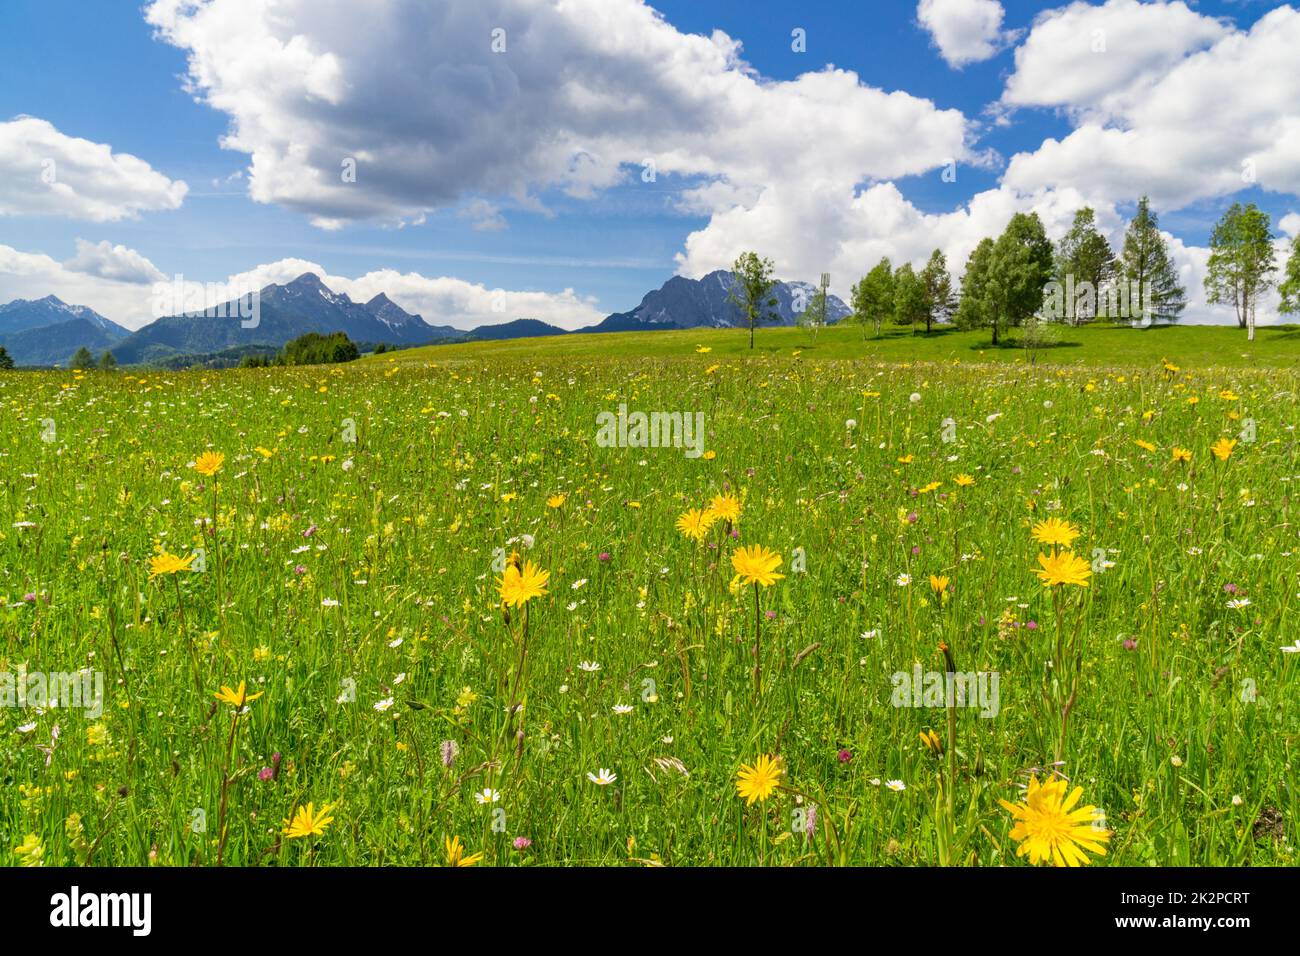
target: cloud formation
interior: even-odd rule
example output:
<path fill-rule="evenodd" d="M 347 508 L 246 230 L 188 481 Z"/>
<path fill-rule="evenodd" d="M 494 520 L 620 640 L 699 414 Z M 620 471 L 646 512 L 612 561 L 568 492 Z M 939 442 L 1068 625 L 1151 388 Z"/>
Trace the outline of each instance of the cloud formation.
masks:
<path fill-rule="evenodd" d="M 987 60 L 995 55 L 1014 39 L 1014 33 L 1003 30 L 1004 9 L 998 0 L 920 0 L 917 9 L 918 22 L 930 35 L 942 58 L 952 67 L 959 68 L 971 63 Z"/>
<path fill-rule="evenodd" d="M 285 284 L 308 271 L 319 275 L 328 287 L 363 303 L 382 292 L 410 313 L 419 314 L 432 325 L 449 325 L 462 329 L 511 321 L 518 318 L 534 318 L 569 330 L 597 323 L 606 316 L 593 301 L 568 288 L 558 292 L 501 289 L 450 277 L 427 277 L 415 272 L 400 273 L 390 269 L 372 271 L 355 278 L 330 274 L 321 264 L 304 259 L 286 258 L 227 277 L 185 275 L 186 282 L 219 283 L 232 290 L 261 288 L 273 283 Z M 146 258 L 134 250 L 104 241 L 95 245 L 78 239 L 77 254 L 63 263 L 43 253 L 26 252 L 0 244 L 0 304 L 16 298 L 36 299 L 52 294 L 72 305 L 84 305 L 132 330 L 153 321 L 154 283 L 171 281 Z"/>
<path fill-rule="evenodd" d="M 172 181 L 141 159 L 128 154 L 113 152 L 111 146 L 65 135 L 47 121 L 26 115 L 0 124 L 0 168 L 6 172 L 0 179 L 0 216 L 47 216 L 103 222 L 135 218 L 142 212 L 177 209 L 181 205 L 189 187 L 182 181 Z"/>
<path fill-rule="evenodd" d="M 760 248 L 788 279 L 829 272 L 840 296 L 880 256 L 917 263 L 940 247 L 958 275 L 978 238 L 999 233 L 1014 212 L 1037 210 L 1054 239 L 1063 234 L 1075 209 L 1090 204 L 1115 245 L 1122 237 L 1124 203 L 1148 193 L 1160 214 L 1255 187 L 1300 195 L 1300 75 L 1291 62 L 1300 44 L 1300 12 L 1280 6 L 1245 31 L 1179 2 L 1075 2 L 1038 14 L 1026 33 L 1008 32 L 997 0 L 919 0 L 916 17 L 946 61 L 956 67 L 988 58 L 1024 37 L 992 116 L 1005 125 L 1031 109 L 1060 112 L 1071 131 L 1011 156 L 997 185 L 973 196 L 956 186 L 949 211 L 921 211 L 905 195 L 912 177 L 937 176 L 951 163 L 964 183 L 972 164 L 994 169 L 1003 160 L 975 147 L 983 123 L 909 93 L 872 88 L 851 71 L 830 66 L 781 81 L 758 75 L 731 36 L 683 34 L 641 0 L 481 0 L 473 4 L 430 4 L 421 0 L 370 0 L 361 30 L 352 0 L 151 0 L 145 15 L 163 40 L 187 52 L 187 88 L 230 120 L 223 146 L 248 156 L 247 189 L 252 199 L 296 209 L 324 229 L 339 229 L 359 220 L 412 225 L 445 208 L 480 232 L 506 230 L 513 211 L 547 212 L 548 196 L 592 197 L 645 171 L 682 178 L 673 194 L 677 211 L 706 220 L 684 240 L 676 268 L 690 277 L 729 265 L 741 248 Z M 500 322 L 500 312 L 484 312 L 482 286 L 384 269 L 355 279 L 333 277 L 341 290 L 379 290 L 375 275 L 397 287 L 382 290 L 435 323 Z M 519 293 L 518 312 L 572 327 L 599 317 L 590 301 L 567 293 Z M 1178 243 L 1173 255 L 1189 279 L 1190 321 L 1219 315 L 1198 299 L 1206 250 Z"/>
<path fill-rule="evenodd" d="M 72 272 L 125 283 L 151 283 L 165 280 L 163 273 L 148 259 L 136 251 L 120 244 L 115 245 L 106 240 L 96 243 L 76 238 L 76 255 L 62 264 L 64 268 Z"/>
<path fill-rule="evenodd" d="M 450 277 L 427 277 L 415 272 L 402 273 L 392 269 L 375 270 L 354 278 L 331 274 L 319 264 L 301 259 L 282 259 L 231 277 L 228 282 L 238 288 L 260 288 L 271 283 L 286 283 L 307 272 L 316 273 L 332 291 L 346 294 L 354 301 L 364 303 L 382 292 L 408 312 L 421 315 L 430 325 L 449 325 L 463 330 L 525 318 L 537 319 L 565 329 L 574 329 L 597 323 L 605 317 L 591 299 L 579 296 L 570 288 L 557 293 L 501 289 Z"/>
<path fill-rule="evenodd" d="M 1079 3 L 1040 18 L 1017 54 L 1017 69 L 1007 83 L 1003 103 L 1061 107 L 1076 117 L 1076 129 L 1061 140 L 1047 139 L 1038 149 L 1013 156 L 1003 180 L 1012 189 L 1031 191 L 1065 182 L 1116 203 L 1147 193 L 1158 207 L 1172 211 L 1202 199 L 1224 197 L 1256 185 L 1274 191 L 1300 195 L 1300 72 L 1295 65 L 1300 43 L 1300 11 L 1281 6 L 1259 19 L 1249 31 L 1239 31 L 1188 10 L 1182 3 L 1141 5 L 1131 0 L 1113 0 L 1099 8 Z M 1105 52 L 1089 53 L 1088 38 L 1093 30 L 1104 30 Z"/>
<path fill-rule="evenodd" d="M 66 264 L 40 252 L 25 252 L 0 243 L 0 304 L 15 299 L 39 299 L 52 294 L 70 305 L 83 305 L 129 328 L 136 328 L 150 321 L 151 285 L 105 277 L 79 269 L 75 255 Z M 132 250 L 124 250 L 132 256 L 140 256 Z M 141 262 L 149 262 L 140 255 Z"/>
<path fill-rule="evenodd" d="M 190 88 L 231 120 L 224 146 L 250 155 L 249 191 L 254 200 L 296 208 L 327 229 L 360 219 L 405 220 L 475 197 L 504 197 L 526 206 L 550 189 L 587 198 L 652 164 L 656 174 L 694 176 L 741 190 L 780 180 L 852 182 L 908 176 L 966 156 L 970 126 L 960 111 L 939 109 L 928 100 L 864 85 L 854 72 L 829 68 L 780 82 L 762 79 L 743 61 L 739 43 L 719 31 L 708 37 L 681 33 L 641 0 L 574 0 L 543 4 L 525 0 L 481 0 L 473 4 L 430 4 L 421 0 L 369 0 L 361 30 L 353 0 L 283 0 L 272 7 L 263 0 L 154 0 L 145 13 L 162 38 L 188 52 Z M 809 151 L 808 141 L 835 141 L 834 150 Z M 706 189 L 690 200 L 707 205 L 714 194 Z M 497 217 L 477 219 L 498 228 Z"/>

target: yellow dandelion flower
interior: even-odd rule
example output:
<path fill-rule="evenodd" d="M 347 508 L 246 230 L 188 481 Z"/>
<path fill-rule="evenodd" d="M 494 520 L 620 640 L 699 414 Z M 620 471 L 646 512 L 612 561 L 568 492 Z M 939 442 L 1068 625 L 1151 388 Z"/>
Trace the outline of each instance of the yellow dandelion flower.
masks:
<path fill-rule="evenodd" d="M 314 835 L 323 835 L 325 828 L 335 819 L 329 814 L 334 806 L 330 804 L 324 805 L 318 812 L 314 808 L 314 804 L 310 802 L 304 806 L 300 805 L 291 820 L 286 818 L 283 822 L 283 833 L 291 839 L 307 837 Z"/>
<path fill-rule="evenodd" d="M 549 572 L 541 569 L 533 561 L 527 561 L 522 571 L 513 563 L 506 567 L 503 577 L 497 580 L 500 597 L 505 605 L 517 608 L 522 607 L 532 598 L 546 595 L 549 581 Z"/>
<path fill-rule="evenodd" d="M 1032 529 L 1032 535 L 1035 540 L 1044 544 L 1069 548 L 1075 539 L 1079 537 L 1082 532 L 1070 522 L 1053 517 L 1041 521 L 1034 525 Z"/>
<path fill-rule="evenodd" d="M 783 770 L 780 758 L 776 756 L 761 755 L 752 765 L 742 765 L 737 775 L 736 786 L 738 796 L 745 799 L 747 807 L 757 801 L 765 801 L 779 786 Z"/>
<path fill-rule="evenodd" d="M 735 496 L 722 494 L 714 496 L 711 501 L 707 511 L 714 519 L 734 524 L 738 519 L 741 513 L 741 504 Z"/>
<path fill-rule="evenodd" d="M 222 685 L 220 691 L 214 694 L 215 698 L 238 708 L 242 708 L 245 704 L 262 696 L 263 692 L 250 695 L 246 693 L 246 682 L 241 680 L 237 688 L 233 689 L 227 685 Z"/>
<path fill-rule="evenodd" d="M 451 838 L 445 838 L 445 849 L 447 865 L 451 867 L 471 867 L 477 864 L 483 857 L 483 853 L 479 852 L 468 856 L 465 855 L 465 848 L 459 836 Z"/>
<path fill-rule="evenodd" d="M 215 476 L 221 469 L 225 460 L 225 455 L 219 452 L 205 451 L 196 458 L 194 467 L 196 471 L 205 476 L 210 477 Z"/>
<path fill-rule="evenodd" d="M 716 518 L 709 510 L 689 509 L 678 517 L 676 527 L 683 535 L 696 541 L 702 541 L 707 535 Z"/>
<path fill-rule="evenodd" d="M 1230 458 L 1237 443 L 1235 439 L 1221 438 L 1210 448 L 1215 457 L 1222 461 L 1226 461 Z"/>
<path fill-rule="evenodd" d="M 761 545 L 738 548 L 732 555 L 732 564 L 736 572 L 736 578 L 742 586 L 757 583 L 765 587 L 770 586 L 786 576 L 775 572 L 782 562 L 780 555 Z"/>
<path fill-rule="evenodd" d="M 1088 852 L 1103 856 L 1112 832 L 1097 826 L 1097 809 L 1090 804 L 1074 810 L 1082 795 L 1082 787 L 1077 787 L 1066 796 L 1067 781 L 1056 780 L 1040 785 L 1036 777 L 1031 777 L 1025 802 L 1015 804 L 999 799 L 1000 805 L 1010 813 L 1015 821 L 1010 836 L 1019 843 L 1017 856 L 1027 856 L 1033 865 L 1050 862 L 1057 866 L 1075 867 L 1089 864 Z"/>
<path fill-rule="evenodd" d="M 161 575 L 169 575 L 177 573 L 183 570 L 189 570 L 195 556 L 192 554 L 185 558 L 181 558 L 166 551 L 149 558 L 149 578 L 152 579 Z"/>
<path fill-rule="evenodd" d="M 1087 588 L 1092 572 L 1088 562 L 1068 551 L 1061 551 L 1049 555 L 1039 554 L 1038 561 L 1042 570 L 1035 569 L 1034 573 L 1038 575 L 1045 587 L 1069 584 Z"/>

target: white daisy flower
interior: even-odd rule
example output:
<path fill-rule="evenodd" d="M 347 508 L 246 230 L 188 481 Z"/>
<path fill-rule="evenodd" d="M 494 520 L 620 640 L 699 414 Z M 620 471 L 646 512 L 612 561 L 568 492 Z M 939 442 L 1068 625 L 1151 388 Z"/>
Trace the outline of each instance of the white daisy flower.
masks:
<path fill-rule="evenodd" d="M 608 785 L 614 782 L 617 778 L 616 774 L 609 770 L 601 767 L 596 775 L 588 771 L 586 777 L 593 783 L 602 786 Z"/>
<path fill-rule="evenodd" d="M 499 802 L 500 798 L 500 792 L 491 788 L 486 788 L 479 792 L 475 792 L 475 799 L 478 804 L 482 805 Z"/>

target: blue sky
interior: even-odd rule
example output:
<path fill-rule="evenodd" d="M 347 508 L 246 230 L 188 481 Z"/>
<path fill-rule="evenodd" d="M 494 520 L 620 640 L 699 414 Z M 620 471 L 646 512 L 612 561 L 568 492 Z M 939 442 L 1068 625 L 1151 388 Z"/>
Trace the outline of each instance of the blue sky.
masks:
<path fill-rule="evenodd" d="M 25 115 L 53 127 L 15 126 L 0 152 L 21 170 L 0 201 L 0 300 L 46 292 L 77 298 L 128 325 L 142 325 L 142 289 L 154 273 L 204 281 L 247 273 L 282 280 L 299 259 L 357 285 L 344 289 L 357 298 L 382 284 L 381 269 L 417 277 L 396 285 L 393 298 L 432 321 L 477 325 L 475 291 L 509 290 L 511 309 L 573 326 L 594 315 L 629 309 L 677 270 L 692 276 L 723 265 L 748 242 L 774 258 L 784 278 L 809 278 L 828 267 L 841 293 L 882 254 L 918 260 L 940 245 L 957 271 L 978 234 L 997 230 L 1015 208 L 1041 208 L 1050 230 L 1060 231 L 1080 196 L 1108 211 L 1117 240 L 1137 185 L 1157 196 L 1162 225 L 1185 246 L 1190 281 L 1214 220 L 1232 200 L 1252 200 L 1293 229 L 1300 157 L 1262 157 L 1256 183 L 1208 186 L 1224 157 L 1185 158 L 1209 143 L 1182 143 L 1183 131 L 1156 122 L 1162 77 L 1231 37 L 1266 41 L 1251 30 L 1273 10 L 1276 37 L 1298 36 L 1295 22 L 1264 3 L 1098 4 L 1054 40 L 1047 32 L 1019 71 L 1015 51 L 1032 43 L 1036 17 L 1059 6 L 985 0 L 939 0 L 932 18 L 1003 14 L 989 34 L 992 51 L 966 63 L 911 3 L 660 0 L 651 4 L 664 18 L 646 52 L 615 51 L 614 27 L 555 17 L 526 24 L 512 0 L 464 0 L 444 19 L 433 13 L 425 41 L 403 39 L 391 57 L 431 71 L 431 83 L 386 98 L 385 48 L 345 47 L 350 32 L 416 29 L 410 2 L 380 0 L 354 24 L 338 22 L 363 5 L 293 0 L 261 27 L 278 42 L 267 77 L 236 66 L 196 76 L 187 54 L 233 64 L 261 39 L 257 24 L 233 30 L 166 0 L 152 14 L 169 34 L 159 37 L 137 3 L 7 0 L 0 15 L 0 125 Z M 135 171 L 105 170 L 95 213 L 77 193 L 50 207 L 19 194 L 27 170 L 71 140 L 86 140 L 143 161 L 156 179 L 139 185 Z M 704 141 L 663 114 L 696 111 L 709 123 L 710 101 L 691 98 L 692 36 L 718 31 L 739 42 L 744 65 L 707 67 L 707 81 L 735 101 Z M 605 136 L 610 120 L 573 118 L 573 97 L 544 90 L 569 80 L 534 35 L 555 41 L 555 58 L 590 58 L 579 82 L 629 102 L 627 130 Z M 1114 174 L 1092 174 L 1086 149 L 1064 157 L 1042 155 L 1044 145 L 1091 125 L 1114 137 L 1145 122 L 1151 131 L 1142 149 L 1117 148 Z M 799 78 L 828 66 L 857 75 L 839 117 L 818 101 L 807 128 Z M 372 137 L 386 145 L 386 158 L 362 162 L 350 193 L 335 184 L 301 187 Z M 1245 63 L 1223 58 L 1218 76 L 1297 86 L 1295 60 L 1278 71 L 1254 54 Z M 1049 58 L 1061 35 L 1083 42 L 1095 23 L 1108 31 L 1101 57 L 1060 64 L 1061 80 Z M 303 68 L 288 41 L 296 34 L 323 72 L 315 88 L 266 92 Z M 491 130 L 502 94 L 501 75 L 519 79 L 535 101 Z M 420 151 L 448 152 L 465 131 L 472 157 L 421 178 Z M 694 154 L 643 182 L 637 149 Z M 560 149 L 599 155 L 594 185 L 564 169 Z M 1295 128 L 1296 96 L 1253 120 L 1253 127 Z M 251 198 L 249 168 L 253 152 L 269 157 L 277 179 Z M 483 28 L 509 22 L 517 46 L 492 60 Z M 247 134 L 240 148 L 221 148 L 222 136 L 260 116 L 271 129 Z M 278 140 L 273 120 L 302 131 L 306 160 Z M 881 120 L 890 108 L 868 91 L 908 94 L 903 113 Z M 737 187 L 737 196 L 693 198 L 698 187 L 719 182 Z M 1008 162 L 1018 154 L 1040 157 L 1008 186 Z M 804 158 L 763 162 L 776 142 Z M 955 183 L 940 176 L 945 159 L 960 150 Z M 860 211 L 840 221 L 840 210 L 875 187 Z M 258 0 L 215 0 L 223 7 L 262 10 Z M 1095 62 L 1116 75 L 1089 89 Z M 1227 121 L 1206 102 L 1198 125 Z M 806 30 L 807 52 L 791 50 L 795 28 Z M 385 181 L 383 197 L 369 198 L 376 167 Z M 536 129 L 514 136 L 529 112 L 540 114 Z M 1136 80 L 1125 60 L 1156 64 Z M 607 6 L 639 7 L 641 0 L 607 0 Z"/>

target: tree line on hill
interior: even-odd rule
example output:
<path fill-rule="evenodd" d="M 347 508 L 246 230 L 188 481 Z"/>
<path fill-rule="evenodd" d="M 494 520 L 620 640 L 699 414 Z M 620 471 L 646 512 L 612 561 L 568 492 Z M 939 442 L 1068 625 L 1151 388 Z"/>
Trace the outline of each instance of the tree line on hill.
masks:
<path fill-rule="evenodd" d="M 1015 213 L 999 237 L 983 237 L 971 253 L 956 289 L 944 253 L 936 248 L 920 271 L 907 262 L 895 268 L 886 256 L 853 285 L 847 321 L 861 326 L 864 340 L 870 327 L 878 337 L 885 321 L 930 334 L 935 323 L 949 323 L 961 329 L 990 329 L 995 348 L 1008 328 L 1020 329 L 1020 344 L 1035 349 L 1050 340 L 1054 327 L 1117 319 L 1144 326 L 1178 321 L 1188 298 L 1148 197 L 1139 200 L 1118 256 L 1097 228 L 1094 209 L 1080 208 L 1062 241 L 1053 246 L 1037 213 Z M 1300 233 L 1294 239 L 1280 280 L 1270 216 L 1252 203 L 1233 203 L 1213 228 L 1204 287 L 1208 303 L 1232 307 L 1239 326 L 1254 340 L 1258 302 L 1276 285 L 1281 314 L 1300 314 Z M 754 327 L 779 318 L 773 260 L 746 250 L 735 261 L 728 299 L 740 312 L 754 348 Z M 342 331 L 326 335 L 312 332 L 287 342 L 277 353 L 253 352 L 239 358 L 240 367 L 339 363 L 357 359 L 361 350 Z M 815 332 L 826 323 L 826 279 L 799 315 L 800 324 Z M 71 358 L 71 368 L 112 370 L 118 363 L 109 350 L 98 359 L 84 346 Z M 0 370 L 14 368 L 12 356 L 0 345 Z"/>
<path fill-rule="evenodd" d="M 1140 325 L 1177 322 L 1187 303 L 1187 295 L 1148 197 L 1141 197 L 1118 256 L 1097 228 L 1094 209 L 1079 208 L 1066 235 L 1053 246 L 1037 213 L 1015 213 L 1000 236 L 983 238 L 970 254 L 959 287 L 955 288 L 943 252 L 936 248 L 920 271 L 907 262 L 896 268 L 885 256 L 852 287 L 850 322 L 861 325 L 864 341 L 870 327 L 878 338 L 885 321 L 930 334 L 935 323 L 949 323 L 961 329 L 990 329 L 994 347 L 1009 327 L 1021 329 L 1021 342 L 1031 348 L 1050 340 L 1052 325 L 1078 325 L 1099 320 L 1121 320 Z M 1280 281 L 1270 217 L 1253 203 L 1235 203 L 1222 215 L 1211 236 L 1205 290 L 1208 303 L 1232 306 L 1239 325 L 1253 341 L 1259 300 L 1276 282 L 1282 314 L 1300 313 L 1300 234 L 1295 237 Z M 773 261 L 744 251 L 731 268 L 737 279 L 730 296 L 749 328 L 752 349 L 755 327 L 775 317 Z M 819 291 L 806 308 L 800 323 L 816 331 L 826 315 Z"/>
<path fill-rule="evenodd" d="M 244 355 L 239 367 L 295 366 L 302 365 L 335 364 L 353 361 L 360 356 L 360 351 L 355 343 L 351 341 L 347 334 L 341 331 L 328 334 L 309 332 L 288 342 L 275 355 L 261 354 Z M 377 347 L 376 352 L 385 351 L 383 347 Z"/>

